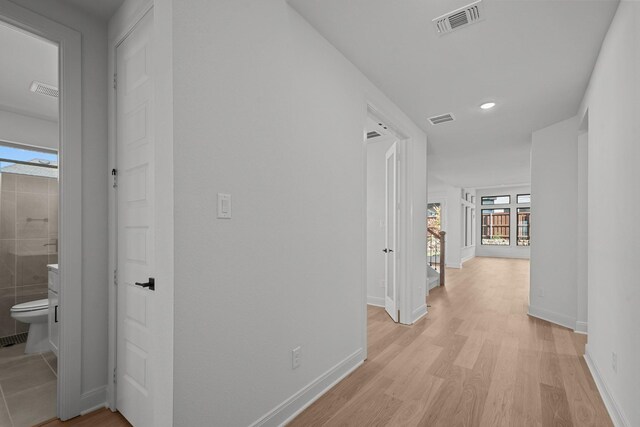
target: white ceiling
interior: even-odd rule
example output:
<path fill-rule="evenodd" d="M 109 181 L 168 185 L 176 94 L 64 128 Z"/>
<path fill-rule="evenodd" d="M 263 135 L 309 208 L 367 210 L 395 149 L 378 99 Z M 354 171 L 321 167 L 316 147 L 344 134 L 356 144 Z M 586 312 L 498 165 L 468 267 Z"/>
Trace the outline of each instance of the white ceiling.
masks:
<path fill-rule="evenodd" d="M 485 20 L 442 36 L 437 35 L 430 20 L 467 4 L 472 0 L 289 0 L 290 4 L 416 122 L 427 132 L 429 148 L 429 174 L 451 184 L 466 187 L 482 187 L 530 182 L 530 148 L 531 132 L 576 114 L 603 39 L 618 4 L 618 0 L 485 0 Z M 456 121 L 434 126 L 427 121 L 428 117 L 450 112 L 454 114 Z M 497 101 L 497 108 L 484 112 L 477 107 L 486 100 Z"/>
<path fill-rule="evenodd" d="M 107 20 L 111 18 L 116 11 L 122 4 L 125 0 L 63 0 L 67 3 L 103 20 Z"/>
<path fill-rule="evenodd" d="M 30 87 L 34 80 L 47 84 L 58 87 L 58 50 L 57 46 L 13 27 L 0 23 L 0 78 L 0 110 L 4 110 L 48 120 L 57 121 L 58 117 L 58 99 L 31 92 Z"/>

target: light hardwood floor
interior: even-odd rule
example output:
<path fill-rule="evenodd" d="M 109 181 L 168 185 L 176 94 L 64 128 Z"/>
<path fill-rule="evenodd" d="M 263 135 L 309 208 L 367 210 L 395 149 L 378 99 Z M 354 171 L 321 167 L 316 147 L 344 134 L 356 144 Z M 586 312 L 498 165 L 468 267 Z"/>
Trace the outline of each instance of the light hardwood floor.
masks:
<path fill-rule="evenodd" d="M 115 413 L 105 408 L 86 415 L 74 418 L 65 422 L 58 420 L 52 420 L 38 425 L 37 427 L 132 427 L 120 413 L 116 412 Z"/>
<path fill-rule="evenodd" d="M 461 270 L 447 269 L 447 286 L 432 290 L 427 302 L 431 305 L 427 316 L 411 327 L 394 324 L 381 308 L 368 307 L 368 359 L 363 365 L 298 416 L 289 426 L 328 426 L 343 425 L 366 426 L 608 426 L 612 424 L 582 356 L 586 337 L 570 330 L 527 316 L 529 261 L 492 258 L 476 258 L 466 263 Z"/>

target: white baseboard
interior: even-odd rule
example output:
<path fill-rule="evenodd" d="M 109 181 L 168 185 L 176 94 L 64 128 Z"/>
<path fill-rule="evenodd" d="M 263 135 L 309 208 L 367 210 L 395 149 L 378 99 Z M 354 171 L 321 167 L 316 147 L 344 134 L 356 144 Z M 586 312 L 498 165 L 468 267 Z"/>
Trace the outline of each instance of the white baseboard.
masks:
<path fill-rule="evenodd" d="M 588 343 L 585 348 L 585 353 L 584 358 L 598 389 L 603 400 L 606 408 L 610 416 L 615 427 L 630 427 L 631 425 L 619 406 L 618 405 L 612 395 L 607 385 L 590 355 Z"/>
<path fill-rule="evenodd" d="M 476 257 L 476 255 L 475 254 L 464 258 L 462 258 L 461 263 L 462 265 L 466 262 Z"/>
<path fill-rule="evenodd" d="M 363 355 L 362 348 L 358 350 L 333 367 L 262 417 L 251 425 L 251 427 L 264 426 L 283 426 L 289 422 L 334 386 L 357 368 L 363 363 Z"/>
<path fill-rule="evenodd" d="M 531 316 L 557 324 L 568 328 L 573 330 L 576 325 L 576 319 L 565 315 L 539 308 L 529 305 L 528 314 Z"/>
<path fill-rule="evenodd" d="M 107 385 L 103 386 L 82 394 L 81 397 L 81 402 L 80 406 L 81 410 L 80 415 L 84 415 L 107 406 L 106 393 Z"/>
<path fill-rule="evenodd" d="M 380 307 L 385 307 L 385 302 L 384 298 L 369 296 L 367 296 L 367 304 L 370 305 Z"/>
<path fill-rule="evenodd" d="M 588 322 L 576 321 L 574 332 L 586 335 L 588 334 Z"/>
<path fill-rule="evenodd" d="M 427 314 L 427 305 L 426 303 L 421 306 L 413 311 L 412 314 L 412 324 L 416 322 L 421 319 L 421 318 Z"/>

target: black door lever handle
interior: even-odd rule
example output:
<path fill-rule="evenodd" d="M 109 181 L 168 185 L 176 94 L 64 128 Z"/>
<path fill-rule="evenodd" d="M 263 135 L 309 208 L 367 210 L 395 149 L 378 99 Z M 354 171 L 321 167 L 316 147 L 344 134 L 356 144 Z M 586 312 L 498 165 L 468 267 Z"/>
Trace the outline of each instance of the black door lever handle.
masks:
<path fill-rule="evenodd" d="M 388 253 L 390 251 L 386 248 L 382 250 L 384 253 Z"/>
<path fill-rule="evenodd" d="M 149 280 L 147 283 L 143 283 L 135 282 L 135 285 L 140 286 L 144 288 L 148 288 L 153 291 L 154 289 L 155 291 L 155 279 L 153 278 L 149 278 Z"/>

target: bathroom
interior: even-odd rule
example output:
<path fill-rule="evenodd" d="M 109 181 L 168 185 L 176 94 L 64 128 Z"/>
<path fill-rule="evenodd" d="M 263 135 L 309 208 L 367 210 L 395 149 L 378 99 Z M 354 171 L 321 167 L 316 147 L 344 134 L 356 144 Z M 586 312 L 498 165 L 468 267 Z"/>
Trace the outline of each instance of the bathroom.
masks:
<path fill-rule="evenodd" d="M 56 327 L 58 319 L 56 284 L 59 245 L 58 234 L 59 187 L 58 180 L 58 46 L 7 24 L 0 23 L 0 60 L 3 64 L 0 74 L 0 184 L 0 397 L 0 427 L 23 427 L 36 425 L 55 417 L 57 408 L 57 368 Z"/>

